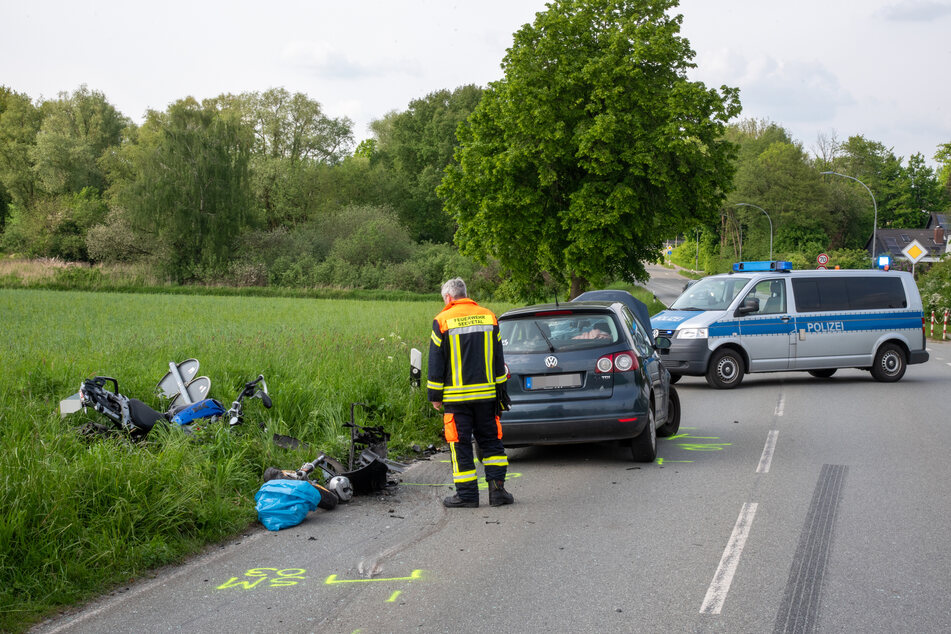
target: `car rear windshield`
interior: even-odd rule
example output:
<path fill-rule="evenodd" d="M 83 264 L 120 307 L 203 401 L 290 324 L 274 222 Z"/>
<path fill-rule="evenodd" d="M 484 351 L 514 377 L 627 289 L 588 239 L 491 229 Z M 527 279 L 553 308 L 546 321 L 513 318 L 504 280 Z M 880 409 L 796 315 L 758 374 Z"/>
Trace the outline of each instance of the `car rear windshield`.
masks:
<path fill-rule="evenodd" d="M 503 347 L 506 353 L 542 353 L 602 347 L 606 345 L 617 343 L 619 339 L 619 329 L 612 314 L 606 313 L 583 313 L 559 311 L 505 319 L 499 323 Z"/>

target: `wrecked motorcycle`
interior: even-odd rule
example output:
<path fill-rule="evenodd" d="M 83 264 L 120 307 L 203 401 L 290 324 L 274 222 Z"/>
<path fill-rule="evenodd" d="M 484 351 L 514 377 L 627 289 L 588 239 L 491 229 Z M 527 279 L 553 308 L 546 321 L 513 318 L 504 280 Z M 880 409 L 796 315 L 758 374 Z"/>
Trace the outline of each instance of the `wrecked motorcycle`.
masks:
<path fill-rule="evenodd" d="M 260 398 L 267 409 L 272 405 L 263 375 L 245 384 L 228 411 L 217 399 L 203 398 L 210 389 L 210 380 L 206 377 L 193 378 L 200 364 L 196 359 L 189 359 L 179 364 L 169 363 L 170 371 L 155 387 L 159 397 L 171 399 L 166 412 L 159 412 L 138 399 L 127 397 L 120 392 L 117 379 L 106 376 L 96 376 L 82 381 L 79 392 L 60 402 L 60 411 L 62 416 L 90 407 L 110 421 L 112 425 L 90 422 L 80 428 L 81 434 L 89 436 L 106 435 L 119 430 L 134 440 L 140 440 L 146 437 L 156 423 L 174 424 L 187 433 L 192 433 L 205 423 L 215 422 L 227 415 L 230 428 L 243 423 L 243 402 L 245 398 Z"/>

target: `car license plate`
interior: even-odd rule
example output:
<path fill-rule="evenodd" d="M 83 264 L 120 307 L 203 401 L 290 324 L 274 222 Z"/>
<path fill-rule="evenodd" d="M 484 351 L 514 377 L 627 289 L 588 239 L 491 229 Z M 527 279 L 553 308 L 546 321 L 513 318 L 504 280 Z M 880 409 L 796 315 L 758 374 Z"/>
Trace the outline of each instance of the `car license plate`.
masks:
<path fill-rule="evenodd" d="M 534 376 L 529 376 L 525 377 L 525 386 L 526 390 L 563 389 L 568 388 L 577 388 L 582 386 L 582 377 L 581 373 L 568 373 L 566 374 L 558 374 Z"/>

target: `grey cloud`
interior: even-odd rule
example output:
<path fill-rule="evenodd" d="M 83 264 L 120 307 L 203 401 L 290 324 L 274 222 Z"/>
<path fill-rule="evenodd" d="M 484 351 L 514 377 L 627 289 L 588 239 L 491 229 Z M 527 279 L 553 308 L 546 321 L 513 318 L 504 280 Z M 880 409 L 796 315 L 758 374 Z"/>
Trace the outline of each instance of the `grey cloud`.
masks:
<path fill-rule="evenodd" d="M 886 20 L 908 22 L 929 22 L 936 19 L 951 15 L 951 3 L 925 0 L 906 0 L 883 8 L 880 15 Z"/>
<path fill-rule="evenodd" d="M 420 74 L 419 64 L 413 60 L 399 60 L 395 59 L 379 60 L 357 60 L 340 51 L 332 49 L 324 44 L 312 42 L 290 42 L 283 48 L 282 57 L 288 63 L 314 72 L 319 76 L 334 79 L 352 80 L 390 76 L 396 74 L 415 76 Z"/>
<path fill-rule="evenodd" d="M 854 98 L 841 84 L 835 74 L 831 72 L 820 62 L 798 62 L 779 63 L 771 58 L 747 64 L 746 70 L 739 80 L 740 96 L 745 112 L 767 114 L 771 119 L 784 122 L 805 121 L 818 123 L 832 121 L 840 108 L 854 104 Z"/>

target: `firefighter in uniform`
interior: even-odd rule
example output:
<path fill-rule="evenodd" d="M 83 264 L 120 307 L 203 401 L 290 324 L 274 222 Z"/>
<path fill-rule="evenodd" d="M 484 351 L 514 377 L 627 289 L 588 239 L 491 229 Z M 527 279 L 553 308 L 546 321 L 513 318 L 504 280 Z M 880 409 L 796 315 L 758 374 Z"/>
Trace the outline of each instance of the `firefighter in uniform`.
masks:
<path fill-rule="evenodd" d="M 479 506 L 478 484 L 472 445 L 473 435 L 481 450 L 491 506 L 514 503 L 514 497 L 503 488 L 508 462 L 502 441 L 502 430 L 499 421 L 499 402 L 507 399 L 505 392 L 506 374 L 497 317 L 468 297 L 464 280 L 455 277 L 444 284 L 441 292 L 446 305 L 433 321 L 428 363 L 428 397 L 435 409 L 444 408 L 444 432 L 450 448 L 455 495 L 444 499 L 444 505 L 450 508 L 475 508 Z"/>

